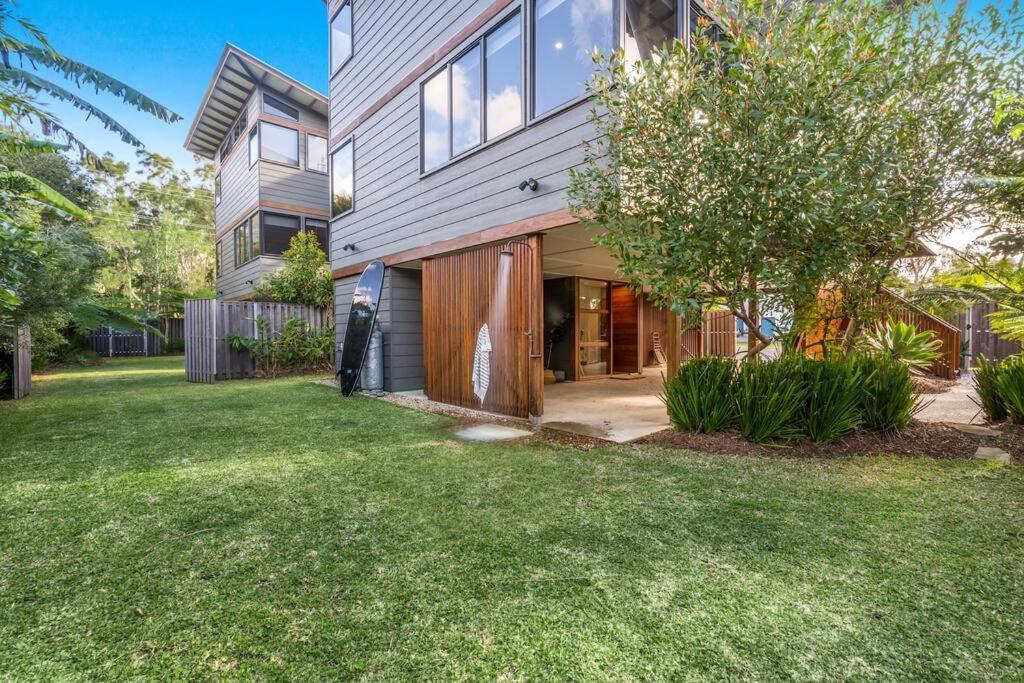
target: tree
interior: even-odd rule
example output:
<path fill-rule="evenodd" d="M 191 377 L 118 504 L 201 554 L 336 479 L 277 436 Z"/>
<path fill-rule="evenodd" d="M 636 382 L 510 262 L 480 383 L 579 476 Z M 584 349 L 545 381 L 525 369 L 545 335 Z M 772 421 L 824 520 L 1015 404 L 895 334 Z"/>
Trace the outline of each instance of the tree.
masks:
<path fill-rule="evenodd" d="M 744 321 L 756 339 L 748 353 L 756 356 L 771 340 L 759 330 L 759 310 L 792 310 L 795 330 L 807 329 L 822 314 L 818 294 L 827 287 L 838 292 L 844 316 L 857 315 L 922 237 L 933 237 L 976 212 L 978 189 L 964 180 L 986 160 L 1007 157 L 1009 146 L 990 123 L 994 95 L 1022 70 L 1019 34 L 1023 21 L 1018 7 L 1003 12 L 990 8 L 970 19 L 962 5 L 946 16 L 937 7 L 863 0 L 834 3 L 764 3 L 751 0 L 717 12 L 725 30 L 711 32 L 705 22 L 690 48 L 676 42 L 641 64 L 626 64 L 621 52 L 609 59 L 590 86 L 597 102 L 592 119 L 599 135 L 587 148 L 586 163 L 572 174 L 570 196 L 577 215 L 599 231 L 595 239 L 617 257 L 622 273 L 635 288 L 649 287 L 653 300 L 685 314 L 722 304 Z M 861 329 L 855 323 L 848 344 Z"/>
<path fill-rule="evenodd" d="M 333 302 L 333 282 L 325 254 L 313 232 L 301 232 L 292 238 L 288 248 L 283 254 L 286 263 L 280 270 L 265 277 L 263 281 L 254 287 L 254 295 L 257 300 L 308 305 L 329 308 Z"/>

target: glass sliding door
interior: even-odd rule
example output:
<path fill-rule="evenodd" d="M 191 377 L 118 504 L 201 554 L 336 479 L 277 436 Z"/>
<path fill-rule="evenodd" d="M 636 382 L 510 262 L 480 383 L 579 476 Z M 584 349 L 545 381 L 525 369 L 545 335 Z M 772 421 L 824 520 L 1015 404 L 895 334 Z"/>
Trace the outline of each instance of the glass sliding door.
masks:
<path fill-rule="evenodd" d="M 611 324 L 609 282 L 581 279 L 577 283 L 578 359 L 580 378 L 610 375 L 611 343 Z"/>

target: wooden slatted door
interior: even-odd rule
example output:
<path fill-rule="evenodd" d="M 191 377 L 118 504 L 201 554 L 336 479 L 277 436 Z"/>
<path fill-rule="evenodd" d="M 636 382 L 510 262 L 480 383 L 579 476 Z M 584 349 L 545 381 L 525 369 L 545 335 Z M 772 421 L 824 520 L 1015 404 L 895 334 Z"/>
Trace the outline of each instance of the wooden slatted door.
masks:
<path fill-rule="evenodd" d="M 611 294 L 612 326 L 612 373 L 640 373 L 643 366 L 643 347 L 641 343 L 642 333 L 641 327 L 642 321 L 640 298 L 636 296 L 628 286 L 616 283 L 612 285 Z"/>
<path fill-rule="evenodd" d="M 540 414 L 541 368 L 539 350 L 542 346 L 539 303 L 543 290 L 539 266 L 540 239 L 534 236 L 528 243 L 518 242 L 512 245 L 512 256 L 502 257 L 503 243 L 423 260 L 423 321 L 425 390 L 428 397 L 436 401 L 524 418 Z M 488 388 L 482 402 L 474 392 L 473 370 L 479 335 L 484 323 L 488 326 L 491 345 Z"/>

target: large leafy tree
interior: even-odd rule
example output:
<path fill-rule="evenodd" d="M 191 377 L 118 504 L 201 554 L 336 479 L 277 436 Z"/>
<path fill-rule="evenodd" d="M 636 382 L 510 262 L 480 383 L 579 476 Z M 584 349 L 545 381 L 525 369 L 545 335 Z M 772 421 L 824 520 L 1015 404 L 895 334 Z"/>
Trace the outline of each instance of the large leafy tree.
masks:
<path fill-rule="evenodd" d="M 844 316 L 858 313 L 921 238 L 934 237 L 976 212 L 978 189 L 966 180 L 984 161 L 1007 156 L 1008 140 L 991 125 L 994 96 L 1022 71 L 1021 34 L 1023 21 L 1018 6 L 1002 11 L 990 7 L 972 19 L 962 5 L 948 14 L 930 5 L 851 0 L 832 3 L 766 3 L 750 0 L 717 12 L 725 30 L 712 33 L 705 24 L 691 48 L 675 43 L 642 64 L 627 64 L 620 53 L 608 62 L 591 87 L 598 103 L 593 119 L 599 136 L 589 147 L 585 166 L 573 173 L 570 192 L 577 214 L 599 230 L 596 239 L 618 257 L 621 271 L 635 287 L 648 287 L 654 299 L 683 313 L 723 304 L 746 323 L 756 339 L 749 352 L 756 355 L 771 341 L 758 328 L 760 309 L 792 310 L 796 329 L 804 329 L 820 316 L 819 293 L 824 288 L 838 289 Z"/>

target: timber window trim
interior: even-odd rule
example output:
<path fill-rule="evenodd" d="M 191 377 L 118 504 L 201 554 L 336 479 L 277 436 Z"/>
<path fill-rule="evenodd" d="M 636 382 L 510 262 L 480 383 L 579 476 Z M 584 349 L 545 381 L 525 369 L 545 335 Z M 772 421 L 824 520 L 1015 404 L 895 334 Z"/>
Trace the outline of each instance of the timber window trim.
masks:
<path fill-rule="evenodd" d="M 353 135 L 341 143 L 330 152 L 328 159 L 329 172 L 330 212 L 332 220 L 348 215 L 355 210 L 355 139 Z M 339 163 L 349 165 L 349 188 L 348 206 L 336 203 L 336 182 L 340 182 L 335 160 L 342 152 L 346 152 L 350 155 L 350 159 L 339 158 Z"/>
<path fill-rule="evenodd" d="M 328 23 L 329 41 L 329 78 L 333 78 L 344 68 L 353 57 L 355 43 L 353 13 L 353 0 L 345 0 L 331 16 Z M 345 48 L 339 47 L 339 52 L 335 51 L 336 47 L 335 36 L 335 23 L 340 20 L 346 24 L 337 32 L 344 35 L 344 29 L 347 29 L 348 42 Z"/>
<path fill-rule="evenodd" d="M 525 60 L 526 43 L 524 13 L 518 6 L 493 21 L 448 58 L 438 67 L 432 70 L 419 81 L 419 163 L 421 176 L 427 175 L 510 136 L 526 128 L 526 94 L 527 90 Z M 488 40 L 510 27 L 513 22 L 518 22 L 518 35 L 514 38 L 519 41 L 518 80 L 517 84 L 520 108 L 518 123 L 488 137 Z M 477 114 L 479 130 L 476 135 L 476 142 L 455 150 L 455 123 L 453 99 L 453 71 L 457 64 L 477 51 L 477 80 L 475 84 L 477 91 Z M 436 82 L 444 84 L 446 114 L 442 126 L 446 126 L 446 153 L 442 159 L 428 165 L 427 123 L 428 117 L 427 101 L 429 88 Z"/>

